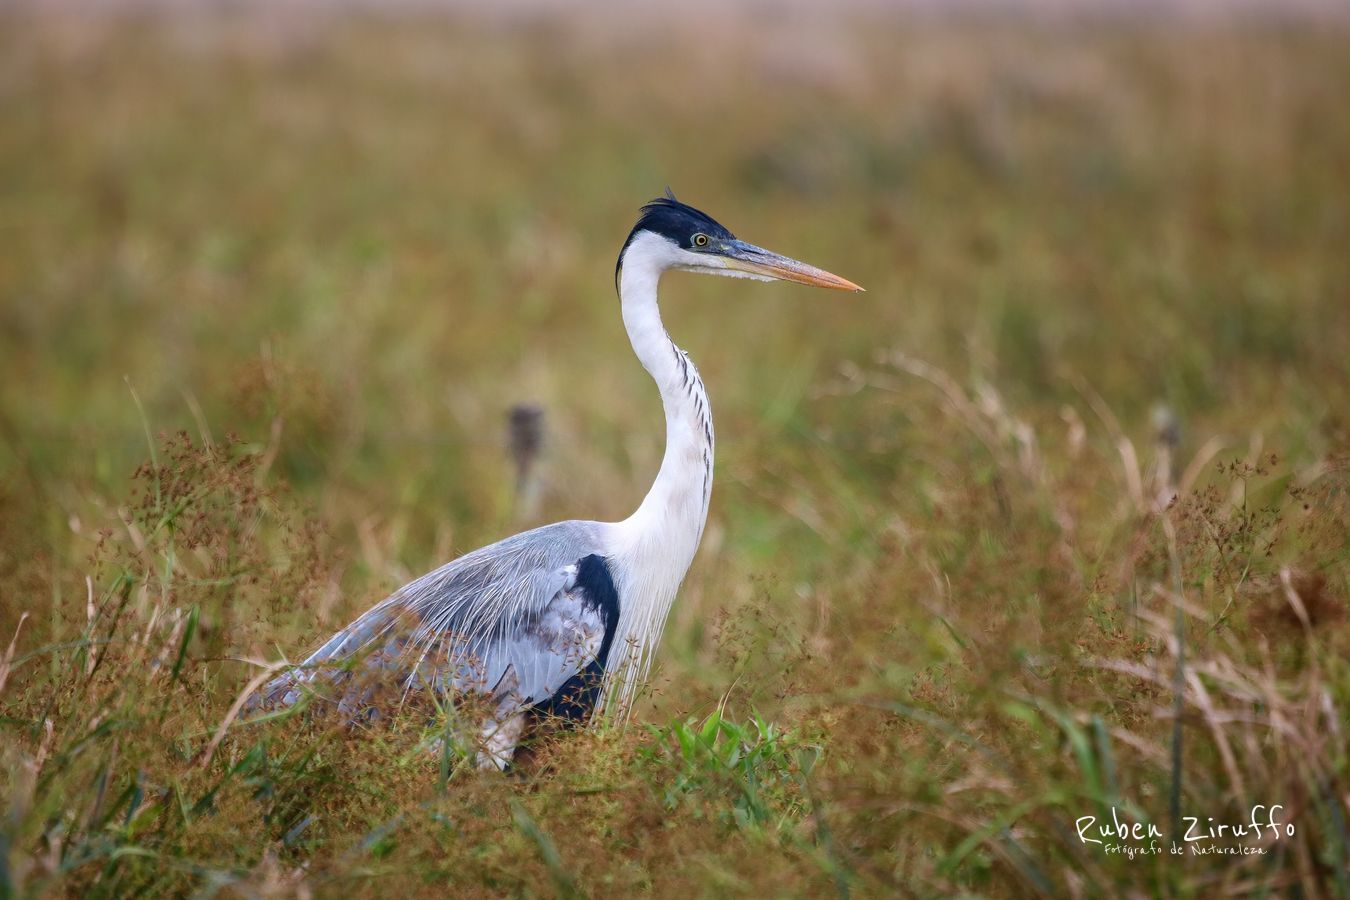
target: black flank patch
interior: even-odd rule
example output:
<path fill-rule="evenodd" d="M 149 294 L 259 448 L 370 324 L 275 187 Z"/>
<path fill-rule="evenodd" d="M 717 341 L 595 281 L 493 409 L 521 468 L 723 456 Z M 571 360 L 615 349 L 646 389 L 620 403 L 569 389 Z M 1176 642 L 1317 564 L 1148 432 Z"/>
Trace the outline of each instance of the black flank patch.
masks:
<path fill-rule="evenodd" d="M 597 658 L 570 679 L 549 699 L 532 707 L 530 711 L 533 722 L 549 719 L 560 720 L 570 727 L 584 725 L 589 721 L 599 696 L 609 652 L 616 632 L 620 612 L 618 594 L 606 559 L 593 553 L 578 562 L 577 587 L 586 606 L 599 611 L 605 630 Z"/>

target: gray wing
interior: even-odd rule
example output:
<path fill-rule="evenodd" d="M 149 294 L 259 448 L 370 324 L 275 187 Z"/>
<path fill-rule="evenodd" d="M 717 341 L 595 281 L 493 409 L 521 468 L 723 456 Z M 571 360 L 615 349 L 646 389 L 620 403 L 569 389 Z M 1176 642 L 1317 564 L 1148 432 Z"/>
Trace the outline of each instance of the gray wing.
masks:
<path fill-rule="evenodd" d="M 429 687 L 444 691 L 482 693 L 523 706 L 545 700 L 598 655 L 608 617 L 577 581 L 578 564 L 587 556 L 604 554 L 599 523 L 570 521 L 534 529 L 474 551 L 406 585 L 333 636 L 299 666 L 267 684 L 260 696 L 266 705 L 291 705 L 308 686 L 322 681 L 343 686 L 338 707 L 350 715 L 359 711 L 380 687 L 396 687 L 401 691 Z"/>

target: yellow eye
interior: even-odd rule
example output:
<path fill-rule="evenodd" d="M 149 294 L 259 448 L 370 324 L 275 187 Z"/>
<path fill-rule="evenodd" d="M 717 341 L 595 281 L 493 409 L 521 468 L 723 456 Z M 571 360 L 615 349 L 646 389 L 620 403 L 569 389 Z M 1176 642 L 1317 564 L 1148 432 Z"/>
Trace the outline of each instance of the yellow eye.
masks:
<path fill-rule="evenodd" d="M 708 245 L 709 239 L 707 235 L 702 233 L 698 233 L 693 236 L 693 244 L 697 247 L 704 247 Z"/>

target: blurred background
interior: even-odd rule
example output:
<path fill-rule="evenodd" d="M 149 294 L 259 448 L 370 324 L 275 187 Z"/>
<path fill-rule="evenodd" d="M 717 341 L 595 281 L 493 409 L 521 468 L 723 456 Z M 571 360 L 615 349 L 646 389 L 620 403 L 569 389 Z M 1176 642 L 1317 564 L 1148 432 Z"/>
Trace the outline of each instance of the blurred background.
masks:
<path fill-rule="evenodd" d="M 672 891 L 675 860 L 708 892 L 1203 892 L 1254 885 L 1346 893 L 1345 763 L 1320 709 L 1344 710 L 1350 426 L 1350 18 L 1332 0 L 1156 2 L 553 3 L 184 3 L 93 0 L 0 7 L 0 636 L 17 635 L 8 697 L 11 882 L 26 889 L 189 890 L 207 870 L 242 891 L 370 888 L 370 873 L 480 890 Z M 616 761 L 588 778 L 657 786 L 587 806 L 564 788 L 539 787 L 521 820 L 511 784 L 466 786 L 444 804 L 484 803 L 478 849 L 515 837 L 520 855 L 416 855 L 441 839 L 410 812 L 396 850 L 365 856 L 366 829 L 421 806 L 431 774 L 407 761 L 404 793 L 333 794 L 328 813 L 271 810 L 256 845 L 212 843 L 212 827 L 253 828 L 259 812 L 243 799 L 216 823 L 108 837 L 91 784 L 190 783 L 185 764 L 255 670 L 237 660 L 296 656 L 411 577 L 521 527 L 564 518 L 621 519 L 636 506 L 659 465 L 664 436 L 657 393 L 627 347 L 612 283 L 614 260 L 641 204 L 668 187 L 748 240 L 830 269 L 868 288 L 855 297 L 673 274 L 661 288 L 666 326 L 704 373 L 719 429 L 716 482 L 707 534 L 672 616 L 640 728 L 577 740 Z M 1175 796 L 1210 816 L 1294 796 L 1307 846 L 1252 861 L 1110 861 L 1067 836 L 1082 805 L 1115 802 L 1164 821 Z M 708 716 L 718 705 L 748 723 L 759 712 L 787 743 L 762 822 L 737 783 L 671 789 L 662 727 Z M 1287 700 L 1298 737 L 1231 739 L 1197 705 L 1182 772 L 1168 687 L 1179 650 L 1275 674 L 1256 720 Z M 196 875 L 123 861 L 112 873 L 52 850 L 50 825 L 194 861 Z M 176 717 L 141 726 L 143 769 L 88 717 L 117 695 L 128 723 L 171 695 Z M 100 689 L 89 645 L 168 641 L 174 684 L 132 658 Z M 1175 711 L 1215 694 L 1238 716 L 1261 692 L 1177 691 Z M 24 776 L 40 758 L 63 759 L 60 777 Z M 1280 778 L 1281 753 L 1319 761 Z M 745 872 L 747 847 L 774 863 Z"/>

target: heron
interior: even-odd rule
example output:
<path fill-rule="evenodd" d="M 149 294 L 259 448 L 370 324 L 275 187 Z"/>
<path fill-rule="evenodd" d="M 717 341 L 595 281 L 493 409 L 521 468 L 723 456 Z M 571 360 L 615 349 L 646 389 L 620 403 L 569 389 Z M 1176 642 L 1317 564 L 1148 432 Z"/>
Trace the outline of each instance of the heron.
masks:
<path fill-rule="evenodd" d="M 573 728 L 593 721 L 602 710 L 625 716 L 651 665 L 669 613 L 704 533 L 713 482 L 714 432 L 707 390 L 690 357 L 669 338 L 658 308 L 658 283 L 669 270 L 770 281 L 778 280 L 844 291 L 863 290 L 844 278 L 743 241 L 707 214 L 667 193 L 645 205 L 619 253 L 614 283 L 631 348 L 658 388 L 665 415 L 665 451 L 655 480 L 635 512 L 620 522 L 564 521 L 526 531 L 466 554 L 407 584 L 339 631 L 304 660 L 264 686 L 258 702 L 273 707 L 293 705 L 308 694 L 324 696 L 349 718 L 371 714 L 373 698 L 386 686 L 403 693 L 428 689 L 460 706 L 474 704 L 479 711 L 470 728 L 474 758 L 479 768 L 506 770 L 523 738 L 543 719 L 554 718 Z"/>

